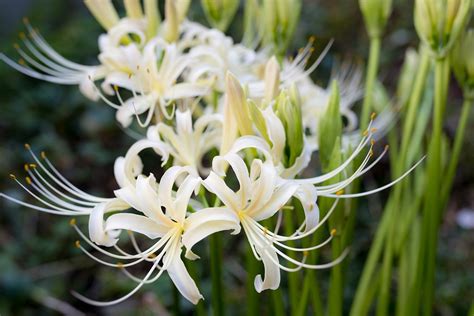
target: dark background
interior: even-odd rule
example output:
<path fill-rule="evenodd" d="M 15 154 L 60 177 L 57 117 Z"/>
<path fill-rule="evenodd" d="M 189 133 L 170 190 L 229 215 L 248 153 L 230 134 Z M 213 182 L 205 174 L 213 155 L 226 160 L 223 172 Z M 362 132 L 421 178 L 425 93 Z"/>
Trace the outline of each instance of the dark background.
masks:
<path fill-rule="evenodd" d="M 72 312 L 71 308 L 94 314 L 146 315 L 157 314 L 164 315 L 164 309 L 171 310 L 172 290 L 166 276 L 143 289 L 131 299 L 117 307 L 98 309 L 83 304 L 73 298 L 68 290 L 72 289 L 95 298 L 114 298 L 131 289 L 134 285 L 116 270 L 100 266 L 81 253 L 74 245 L 77 235 L 68 224 L 68 219 L 35 212 L 0 200 L 0 315 L 54 315 L 59 310 Z M 60 86 L 31 79 L 11 69 L 4 64 L 0 65 L 0 191 L 21 198 L 26 196 L 8 176 L 9 172 L 22 176 L 24 162 L 31 161 L 22 145 L 28 141 L 36 152 L 45 150 L 51 160 L 66 177 L 83 190 L 109 197 L 116 186 L 112 173 L 114 158 L 123 154 L 134 141 L 119 128 L 115 120 L 114 110 L 101 103 L 94 103 L 84 98 L 76 87 Z M 438 253 L 436 300 L 436 313 L 440 315 L 465 315 L 474 295 L 474 231 L 461 229 L 456 223 L 456 213 L 463 208 L 474 208 L 474 156 L 473 119 L 471 115 L 459 169 L 450 204 L 441 229 Z M 50 44 L 68 59 L 85 64 L 96 64 L 97 38 L 101 30 L 81 1 L 71 0 L 0 0 L 0 50 L 10 56 L 17 56 L 12 46 L 18 39 L 18 33 L 25 29 L 21 22 L 23 16 L 27 16 L 35 27 L 39 28 Z M 334 61 L 348 59 L 363 66 L 368 51 L 368 42 L 357 1 L 322 0 L 304 2 L 301 21 L 291 51 L 303 46 L 311 34 L 317 37 L 316 47 L 320 50 L 333 37 L 335 44 L 321 66 L 315 72 L 314 79 L 323 85 L 327 83 Z M 412 1 L 395 1 L 395 7 L 384 38 L 379 79 L 393 92 L 406 48 L 417 47 L 418 42 L 412 21 Z M 386 196 L 382 194 L 372 198 L 369 210 L 363 202 L 359 215 L 351 272 L 345 294 L 348 309 Z M 241 314 L 245 304 L 244 274 L 241 260 L 226 250 L 226 295 L 236 314 Z M 460 92 L 453 80 L 449 99 L 445 129 L 449 136 L 454 134 L 461 101 Z M 200 286 L 205 297 L 210 298 L 210 285 L 205 268 L 208 264 L 204 258 L 196 265 L 203 268 L 203 281 Z M 368 182 L 387 177 L 387 161 L 368 176 Z M 199 2 L 194 0 L 189 17 L 205 23 Z M 243 11 L 239 12 L 229 31 L 237 40 L 241 37 L 240 22 Z M 227 250 L 233 248 L 236 243 L 235 238 L 226 242 Z M 182 302 L 183 311 L 192 307 Z M 268 294 L 262 294 L 262 300 L 269 300 Z"/>

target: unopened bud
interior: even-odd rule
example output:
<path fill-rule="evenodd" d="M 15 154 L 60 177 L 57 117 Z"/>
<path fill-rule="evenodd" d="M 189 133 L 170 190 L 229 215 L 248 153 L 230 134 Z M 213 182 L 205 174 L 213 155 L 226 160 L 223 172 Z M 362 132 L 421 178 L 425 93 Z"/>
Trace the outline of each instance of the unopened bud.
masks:
<path fill-rule="evenodd" d="M 370 37 L 380 37 L 384 29 L 392 10 L 392 0 L 359 0 L 359 5 L 363 15 L 366 27 Z"/>
<path fill-rule="evenodd" d="M 157 32 L 158 32 L 158 28 L 161 22 L 160 14 L 159 12 L 157 0 L 144 0 L 144 7 L 147 23 L 147 31 L 146 29 L 147 38 L 150 39 L 156 36 Z"/>
<path fill-rule="evenodd" d="M 267 105 L 269 103 L 278 95 L 280 87 L 280 67 L 276 57 L 273 56 L 267 63 L 265 69 L 265 78 L 264 76 L 265 84 L 265 95 L 264 100 Z"/>
<path fill-rule="evenodd" d="M 245 93 L 241 85 L 235 76 L 228 72 L 226 76 L 226 92 L 228 99 L 229 105 L 234 116 L 236 120 L 238 128 L 242 136 L 243 135 L 249 135 L 253 134 L 253 132 L 249 110 L 248 105 L 246 98 Z"/>
<path fill-rule="evenodd" d="M 275 53 L 279 56 L 284 55 L 288 46 L 290 43 L 298 24 L 301 10 L 301 0 L 265 0 L 263 6 L 263 16 L 264 30 L 263 34 L 264 44 L 273 48 Z"/>
<path fill-rule="evenodd" d="M 471 0 L 416 0 L 415 7 L 415 14 L 414 16 L 416 29 L 421 40 L 426 44 L 437 57 L 444 58 L 464 29 L 469 17 L 471 8 Z"/>
<path fill-rule="evenodd" d="M 474 29 L 469 29 L 458 40 L 453 48 L 451 56 L 451 61 L 454 73 L 458 82 L 463 89 L 466 97 L 474 98 Z"/>
<path fill-rule="evenodd" d="M 179 18 L 177 9 L 176 4 L 173 0 L 166 0 L 165 7 L 165 32 L 164 36 L 166 40 L 171 43 L 176 41 L 179 36 Z"/>
<path fill-rule="evenodd" d="M 226 31 L 231 22 L 235 15 L 239 5 L 239 0 L 200 0 L 207 19 L 211 26 L 217 28 L 222 31 Z"/>

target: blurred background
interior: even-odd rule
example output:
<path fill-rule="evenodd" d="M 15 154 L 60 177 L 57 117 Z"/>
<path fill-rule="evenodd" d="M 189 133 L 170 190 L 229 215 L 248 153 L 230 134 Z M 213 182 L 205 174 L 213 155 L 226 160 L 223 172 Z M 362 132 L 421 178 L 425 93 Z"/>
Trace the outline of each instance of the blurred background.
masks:
<path fill-rule="evenodd" d="M 100 309 L 83 304 L 72 297 L 70 289 L 94 298 L 113 298 L 129 291 L 134 285 L 118 271 L 96 264 L 73 246 L 78 236 L 68 224 L 69 219 L 40 213 L 0 200 L 0 315 L 54 315 L 58 314 L 133 315 L 165 315 L 173 312 L 173 290 L 167 277 L 144 288 L 120 306 Z M 115 120 L 114 110 L 101 103 L 90 102 L 81 95 L 76 87 L 59 86 L 29 78 L 15 71 L 4 64 L 0 64 L 0 191 L 19 198 L 26 196 L 9 177 L 10 172 L 20 176 L 23 172 L 23 163 L 32 161 L 22 145 L 28 142 L 36 152 L 46 151 L 49 158 L 64 175 L 81 189 L 102 196 L 110 196 L 116 185 L 112 175 L 114 158 L 125 153 L 134 140 L 120 129 Z M 441 228 L 438 252 L 436 284 L 436 315 L 465 315 L 474 296 L 474 231 L 473 227 L 474 191 L 474 121 L 471 117 L 450 204 Z M 68 59 L 85 64 L 95 64 L 98 51 L 97 39 L 102 30 L 91 16 L 81 1 L 73 0 L 0 0 L 0 51 L 12 56 L 17 56 L 13 46 L 20 32 L 25 30 L 21 20 L 25 16 L 39 29 L 53 47 Z M 321 66 L 314 72 L 314 80 L 326 87 L 333 66 L 336 61 L 349 60 L 363 68 L 369 46 L 357 1 L 335 0 L 305 0 L 300 24 L 292 46 L 293 52 L 305 44 L 311 35 L 317 36 L 316 46 L 320 51 L 330 38 L 336 41 Z M 412 1 L 400 0 L 394 3 L 395 7 L 383 43 L 380 79 L 392 93 L 407 47 L 417 47 L 418 41 L 412 22 Z M 351 251 L 352 260 L 348 287 L 345 292 L 348 309 L 387 194 L 379 194 L 370 200 L 370 209 L 365 202 L 360 204 L 355 245 Z M 229 255 L 237 244 L 234 238 L 225 241 L 225 270 L 226 298 L 234 309 L 227 314 L 236 315 L 245 313 L 245 272 L 238 257 Z M 453 79 L 448 104 L 446 130 L 450 136 L 454 134 L 460 109 L 461 95 Z M 200 287 L 204 296 L 210 297 L 210 282 L 206 259 L 203 255 Z M 369 182 L 381 182 L 387 178 L 388 164 L 384 162 L 365 179 Z M 194 0 L 189 18 L 206 24 L 199 2 Z M 241 35 L 241 10 L 228 32 L 238 41 Z M 192 315 L 192 307 L 181 300 L 181 310 Z M 261 300 L 271 299 L 267 293 L 263 293 Z M 329 271 L 318 271 L 324 277 Z M 262 314 L 270 313 L 263 307 Z M 80 221 L 84 228 L 87 223 Z"/>

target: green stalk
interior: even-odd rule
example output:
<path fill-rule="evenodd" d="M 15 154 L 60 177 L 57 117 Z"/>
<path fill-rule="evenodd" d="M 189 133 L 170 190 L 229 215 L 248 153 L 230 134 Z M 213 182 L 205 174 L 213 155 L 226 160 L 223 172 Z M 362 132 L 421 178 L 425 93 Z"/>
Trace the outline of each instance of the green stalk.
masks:
<path fill-rule="evenodd" d="M 444 203 L 441 205 L 446 205 L 448 198 L 449 193 L 450 193 L 455 174 L 459 159 L 459 156 L 463 145 L 466 127 L 469 119 L 470 110 L 473 105 L 474 100 L 466 98 L 463 103 L 462 110 L 455 136 L 454 143 L 450 160 L 448 167 L 447 172 L 444 177 L 444 183 L 442 189 L 441 199 Z"/>
<path fill-rule="evenodd" d="M 200 281 L 200 277 L 201 277 L 196 268 L 196 265 L 187 260 L 186 265 L 186 267 L 192 277 L 199 286 Z M 198 304 L 196 306 L 195 311 L 197 316 L 205 316 L 206 314 L 205 305 L 203 300 L 200 300 Z"/>
<path fill-rule="evenodd" d="M 273 302 L 273 315 L 278 316 L 285 316 L 284 298 L 283 295 L 281 288 L 278 288 L 278 289 L 271 291 L 271 294 Z"/>
<path fill-rule="evenodd" d="M 362 107 L 360 128 L 365 129 L 368 125 L 371 110 L 372 106 L 373 94 L 375 83 L 376 77 L 378 72 L 380 55 L 381 45 L 381 39 L 378 35 L 370 38 L 370 48 L 365 87 L 365 94 L 363 103 Z"/>
<path fill-rule="evenodd" d="M 223 298 L 222 275 L 222 248 L 220 236 L 213 234 L 210 238 L 210 253 L 211 269 L 212 291 L 212 301 L 213 315 L 218 316 L 224 315 L 224 302 Z"/>
<path fill-rule="evenodd" d="M 343 311 L 342 309 L 343 305 L 343 267 L 342 263 L 335 266 L 331 268 L 330 283 L 328 303 L 328 315 L 335 316 L 342 315 Z M 339 236 L 335 236 L 332 243 L 333 260 L 340 256 L 342 252 L 341 237 Z"/>
<path fill-rule="evenodd" d="M 254 285 L 253 277 L 259 272 L 259 267 L 257 262 L 255 258 L 250 245 L 248 245 L 246 252 L 246 269 L 247 273 L 246 284 L 246 295 L 247 303 L 246 301 L 247 315 L 250 316 L 259 316 L 258 301 L 258 297 L 255 290 Z"/>
<path fill-rule="evenodd" d="M 173 315 L 178 316 L 182 315 L 181 314 L 180 302 L 181 300 L 181 295 L 180 293 L 174 284 L 172 284 L 173 292 Z"/>
<path fill-rule="evenodd" d="M 380 256 L 383 250 L 384 240 L 389 244 L 393 243 L 387 239 L 387 235 L 390 235 L 391 229 L 396 218 L 396 200 L 400 193 L 395 193 L 390 202 L 386 204 L 386 210 L 383 215 L 375 236 L 374 241 L 369 253 L 355 296 L 350 315 L 355 316 L 364 315 L 368 312 L 371 302 L 366 294 L 373 282 L 373 276 Z M 417 111 L 423 92 L 430 64 L 429 55 L 423 51 L 419 69 L 415 81 L 413 90 L 408 103 L 408 107 L 403 129 L 401 148 L 401 154 L 398 161 L 400 163 L 394 165 L 396 169 L 395 174 L 400 175 L 406 166 L 404 162 L 406 158 L 410 143 L 411 136 L 417 115 Z M 381 286 L 386 289 L 388 288 L 391 271 L 393 245 L 391 245 L 385 250 L 384 261 L 384 269 L 382 273 L 384 280 Z M 400 184 L 395 189 L 396 191 L 401 190 Z M 382 305 L 379 312 L 382 313 L 384 306 Z M 383 291 L 386 298 L 388 290 Z"/>
<path fill-rule="evenodd" d="M 425 229 L 426 263 L 424 266 L 425 271 L 423 283 L 425 291 L 423 301 L 423 314 L 427 316 L 432 315 L 433 300 L 434 294 L 434 277 L 436 257 L 437 243 L 438 218 L 437 214 L 440 207 L 440 189 L 441 179 L 440 174 L 442 170 L 441 158 L 442 142 L 441 143 L 444 111 L 446 102 L 448 78 L 449 73 L 446 70 L 448 60 L 445 58 L 436 60 L 435 79 L 435 93 L 433 123 L 433 127 L 429 149 L 429 155 L 427 161 L 427 174 L 424 216 L 425 216 Z"/>

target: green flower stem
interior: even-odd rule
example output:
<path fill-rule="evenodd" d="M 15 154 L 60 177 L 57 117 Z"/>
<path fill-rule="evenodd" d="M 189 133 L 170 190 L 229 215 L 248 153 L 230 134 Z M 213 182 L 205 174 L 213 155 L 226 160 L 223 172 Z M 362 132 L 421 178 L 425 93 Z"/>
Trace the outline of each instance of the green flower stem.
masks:
<path fill-rule="evenodd" d="M 247 311 L 246 315 L 251 316 L 259 316 L 259 307 L 258 296 L 255 290 L 254 285 L 254 276 L 259 273 L 259 268 L 258 263 L 255 258 L 251 248 L 250 244 L 249 244 L 246 251 L 246 269 L 247 273 L 246 284 L 246 300 L 247 298 L 246 305 Z"/>
<path fill-rule="evenodd" d="M 210 255 L 211 267 L 212 293 L 212 301 L 213 315 L 218 316 L 224 315 L 224 302 L 223 298 L 222 275 L 222 248 L 220 236 L 216 234 L 210 236 Z"/>
<path fill-rule="evenodd" d="M 365 129 L 368 125 L 371 109 L 372 107 L 373 93 L 376 77 L 378 72 L 380 55 L 381 45 L 381 38 L 377 36 L 370 38 L 370 49 L 367 70 L 365 88 L 365 94 L 363 103 L 362 107 L 360 128 Z"/>
<path fill-rule="evenodd" d="M 429 149 L 429 155 L 427 159 L 427 175 L 425 197 L 424 219 L 426 256 L 422 256 L 427 262 L 423 265 L 425 279 L 423 281 L 424 292 L 423 303 L 423 314 L 427 316 L 432 315 L 432 311 L 434 292 L 434 276 L 435 268 L 439 219 L 438 213 L 440 208 L 441 199 L 440 195 L 441 185 L 441 179 L 440 174 L 442 170 L 441 154 L 442 148 L 442 129 L 444 113 L 447 95 L 447 86 L 449 77 L 449 73 L 446 68 L 449 68 L 449 60 L 444 58 L 436 60 L 435 79 L 435 94 L 433 120 L 432 134 Z"/>
<path fill-rule="evenodd" d="M 383 215 L 375 236 L 374 241 L 369 253 L 355 296 L 350 315 L 355 316 L 366 315 L 369 309 L 371 302 L 365 294 L 373 284 L 373 276 L 377 267 L 377 263 L 383 250 L 384 242 L 390 229 L 392 223 L 394 223 L 393 218 L 397 216 L 396 207 L 391 207 L 396 204 L 393 199 L 387 203 L 386 210 Z M 413 90 L 408 103 L 408 107 L 403 131 L 401 149 L 401 155 L 399 158 L 399 164 L 395 166 L 397 170 L 395 174 L 400 174 L 406 166 L 405 161 L 409 147 L 411 136 L 416 119 L 418 106 L 421 100 L 423 93 L 430 64 L 429 55 L 423 51 L 419 70 L 416 77 Z M 391 268 L 391 253 L 385 257 L 385 275 L 390 274 Z M 392 252 L 393 247 L 384 250 Z M 395 190 L 401 190 L 398 185 Z"/>
<path fill-rule="evenodd" d="M 338 316 L 342 315 L 343 299 L 343 264 L 339 264 L 331 268 L 330 283 L 328 303 L 328 315 L 334 316 Z M 335 259 L 341 255 L 342 251 L 342 242 L 341 237 L 336 235 L 332 242 L 332 247 L 333 259 Z"/>
<path fill-rule="evenodd" d="M 283 294 L 281 288 L 278 288 L 278 289 L 271 291 L 271 294 L 273 302 L 273 315 L 278 316 L 286 316 L 285 312 L 284 299 Z"/>
<path fill-rule="evenodd" d="M 473 106 L 474 100 L 466 98 L 463 103 L 461 115 L 458 123 L 451 156 L 447 170 L 448 170 L 444 177 L 444 183 L 442 189 L 441 195 L 443 203 L 442 205 L 446 205 L 451 189 L 455 174 L 459 159 L 460 154 L 464 140 L 465 132 L 468 121 L 471 108 Z"/>
<path fill-rule="evenodd" d="M 181 306 L 180 308 L 181 295 L 179 291 L 174 284 L 172 284 L 173 292 L 173 315 L 178 316 L 182 315 L 181 314 Z"/>
<path fill-rule="evenodd" d="M 200 275 L 197 270 L 196 265 L 189 261 L 186 262 L 186 267 L 192 277 L 199 286 L 201 276 Z M 197 316 L 204 316 L 206 315 L 205 304 L 203 300 L 200 300 L 198 304 L 196 305 L 195 310 Z"/>

